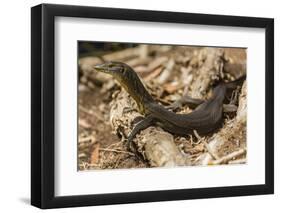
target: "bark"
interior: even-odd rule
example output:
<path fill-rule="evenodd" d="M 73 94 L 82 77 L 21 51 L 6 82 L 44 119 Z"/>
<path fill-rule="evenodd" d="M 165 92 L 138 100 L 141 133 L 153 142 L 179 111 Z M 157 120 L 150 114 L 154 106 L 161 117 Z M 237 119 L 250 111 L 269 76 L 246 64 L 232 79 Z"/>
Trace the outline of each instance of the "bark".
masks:
<path fill-rule="evenodd" d="M 201 51 L 197 52 L 197 56 L 195 55 L 193 59 L 195 60 L 196 64 L 198 68 L 193 70 L 193 81 L 191 82 L 190 91 L 191 91 L 190 96 L 194 98 L 201 98 L 205 96 L 210 86 L 220 75 L 222 73 L 223 63 L 222 56 L 223 58 L 223 50 L 218 48 L 203 48 Z M 193 65 L 193 61 L 192 59 L 191 64 L 192 65 Z"/>
<path fill-rule="evenodd" d="M 164 131 L 159 127 L 152 126 L 140 132 L 134 140 L 134 142 L 138 148 L 138 150 L 149 162 L 151 166 L 156 167 L 172 167 L 177 166 L 190 165 L 190 162 L 186 156 L 182 153 L 180 151 L 174 142 L 174 137 L 169 133 Z M 141 116 L 137 111 L 135 103 L 123 89 L 113 100 L 111 103 L 110 120 L 112 127 L 115 132 L 123 137 L 127 137 L 128 133 L 133 129 L 131 123 L 136 117 Z"/>

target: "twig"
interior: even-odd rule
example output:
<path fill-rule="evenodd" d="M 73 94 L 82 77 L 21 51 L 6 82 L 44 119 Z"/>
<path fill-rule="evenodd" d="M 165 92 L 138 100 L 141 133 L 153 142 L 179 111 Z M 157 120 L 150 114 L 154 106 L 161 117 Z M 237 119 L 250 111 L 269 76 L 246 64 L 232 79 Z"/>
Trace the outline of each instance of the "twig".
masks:
<path fill-rule="evenodd" d="M 196 130 L 193 130 L 194 134 L 198 140 L 197 144 L 199 144 L 199 142 L 203 141 L 203 143 L 205 147 L 208 152 L 212 157 L 213 159 L 218 160 L 219 158 L 212 150 L 209 145 L 205 140 L 202 139 L 205 139 L 201 137 Z"/>
<path fill-rule="evenodd" d="M 121 155 L 119 155 L 114 166 L 114 168 L 117 168 L 119 164 L 121 157 Z"/>
<path fill-rule="evenodd" d="M 190 140 L 192 145 L 197 145 L 201 143 L 203 141 L 201 139 L 197 140 L 198 141 L 194 142 L 193 137 L 194 136 L 190 135 Z M 196 136 L 196 138 L 197 138 L 197 137 Z"/>
<path fill-rule="evenodd" d="M 79 164 L 79 167 L 83 167 L 84 170 L 88 170 L 90 166 L 91 167 L 95 167 L 100 168 L 100 164 L 89 163 L 87 162 L 83 162 Z"/>
<path fill-rule="evenodd" d="M 125 151 L 113 149 L 104 148 L 100 148 L 100 151 L 104 151 L 111 152 L 121 153 L 128 154 L 132 156 L 136 156 L 135 155 L 134 153 Z"/>
<path fill-rule="evenodd" d="M 80 124 L 78 125 L 84 128 L 87 129 L 91 128 L 91 125 L 87 122 L 85 120 L 79 119 L 78 123 Z"/>
<path fill-rule="evenodd" d="M 202 140 L 202 138 L 198 133 L 196 130 L 193 130 L 194 135 L 195 135 L 198 140 Z"/>
<path fill-rule="evenodd" d="M 243 164 L 247 162 L 246 158 L 242 159 L 239 159 L 227 162 L 229 163 L 227 164 Z"/>
<path fill-rule="evenodd" d="M 217 165 L 221 164 L 226 163 L 234 158 L 239 156 L 245 153 L 246 153 L 246 149 L 243 148 L 239 150 L 231 153 L 215 161 L 211 162 L 210 161 L 210 165 Z"/>
<path fill-rule="evenodd" d="M 90 141 L 94 141 L 93 138 L 93 137 L 91 134 L 90 136 L 79 139 L 79 143 L 84 143 Z"/>
<path fill-rule="evenodd" d="M 230 104 L 236 105 L 234 104 L 237 103 L 238 99 L 239 90 L 237 89 L 233 91 L 231 95 Z"/>
<path fill-rule="evenodd" d="M 203 141 L 203 143 L 206 148 L 208 152 L 212 157 L 213 159 L 218 160 L 219 158 L 212 150 L 209 145 L 206 141 Z"/>
<path fill-rule="evenodd" d="M 106 149 L 108 149 L 110 147 L 114 146 L 118 144 L 123 143 L 122 141 L 118 141 L 120 142 L 113 143 L 107 146 Z"/>
<path fill-rule="evenodd" d="M 80 105 L 79 106 L 79 110 L 80 110 L 85 113 L 91 115 L 93 115 L 93 112 Z"/>
<path fill-rule="evenodd" d="M 88 167 L 88 163 L 83 161 L 82 164 L 84 170 L 86 170 Z"/>

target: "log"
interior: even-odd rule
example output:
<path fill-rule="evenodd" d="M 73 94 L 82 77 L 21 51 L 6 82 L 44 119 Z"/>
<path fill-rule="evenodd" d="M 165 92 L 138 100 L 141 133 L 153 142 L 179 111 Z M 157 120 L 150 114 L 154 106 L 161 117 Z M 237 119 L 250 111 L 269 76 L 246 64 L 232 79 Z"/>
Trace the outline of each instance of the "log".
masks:
<path fill-rule="evenodd" d="M 223 53 L 223 49 L 217 48 L 203 48 L 193 56 L 193 60 L 191 62 L 191 66 L 194 60 L 195 61 L 196 61 L 197 66 L 200 66 L 194 71 L 193 72 L 193 82 L 191 82 L 190 91 L 191 91 L 190 96 L 194 98 L 203 98 L 208 90 L 210 86 L 214 81 L 218 79 L 218 77 L 222 71 L 223 65 L 223 59 L 222 61 Z"/>
<path fill-rule="evenodd" d="M 183 166 L 190 165 L 189 159 L 182 153 L 180 151 L 174 142 L 174 137 L 169 133 L 164 131 L 159 127 L 152 126 L 140 132 L 134 140 L 133 142 L 136 144 L 138 152 L 140 152 L 149 162 L 152 167 L 168 167 Z M 132 129 L 131 123 L 136 117 L 141 116 L 136 109 L 136 104 L 123 89 L 116 96 L 111 103 L 110 122 L 115 133 L 122 136 L 122 140 L 124 140 Z"/>

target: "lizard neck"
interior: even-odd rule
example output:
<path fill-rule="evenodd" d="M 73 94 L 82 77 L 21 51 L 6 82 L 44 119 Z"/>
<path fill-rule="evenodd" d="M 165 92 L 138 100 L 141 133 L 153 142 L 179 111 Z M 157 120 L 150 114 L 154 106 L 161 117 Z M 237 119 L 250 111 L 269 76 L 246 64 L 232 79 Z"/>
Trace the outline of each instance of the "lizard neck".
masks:
<path fill-rule="evenodd" d="M 127 91 L 136 102 L 138 106 L 139 110 L 141 114 L 147 114 L 149 113 L 148 108 L 149 108 L 149 104 L 155 102 L 155 101 L 144 86 L 140 79 L 133 69 L 129 68 L 128 70 L 127 68 L 126 78 L 125 76 L 121 76 L 117 78 L 116 78 L 124 89 Z"/>

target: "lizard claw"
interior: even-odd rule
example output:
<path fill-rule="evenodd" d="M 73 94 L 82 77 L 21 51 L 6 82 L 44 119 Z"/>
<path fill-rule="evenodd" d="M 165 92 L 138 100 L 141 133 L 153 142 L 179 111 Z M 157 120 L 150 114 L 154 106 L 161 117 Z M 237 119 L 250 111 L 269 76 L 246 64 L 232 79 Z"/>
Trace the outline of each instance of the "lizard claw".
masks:
<path fill-rule="evenodd" d="M 173 103 L 168 106 L 165 107 L 166 109 L 174 111 L 182 107 L 182 105 L 181 101 L 177 101 Z"/>
<path fill-rule="evenodd" d="M 127 148 L 128 151 L 132 151 L 131 146 L 132 141 L 132 137 L 129 136 L 131 135 L 129 135 L 125 142 L 125 144 Z"/>
<path fill-rule="evenodd" d="M 128 151 L 134 153 L 136 158 L 140 161 L 143 161 L 143 159 L 139 152 L 138 151 L 136 146 L 132 140 L 134 139 L 129 135 L 127 139 L 126 140 L 125 144 L 127 148 Z"/>

